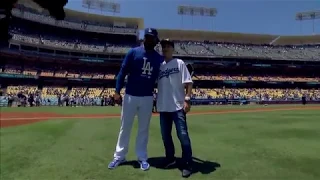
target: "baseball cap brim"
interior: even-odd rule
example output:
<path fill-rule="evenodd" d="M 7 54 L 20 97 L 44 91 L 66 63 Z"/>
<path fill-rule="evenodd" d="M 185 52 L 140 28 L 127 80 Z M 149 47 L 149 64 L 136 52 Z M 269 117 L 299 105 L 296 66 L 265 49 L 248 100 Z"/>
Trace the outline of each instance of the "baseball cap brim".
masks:
<path fill-rule="evenodd" d="M 146 35 L 151 36 L 156 36 L 154 34 L 150 33 L 145 33 L 145 36 L 148 36 Z"/>
<path fill-rule="evenodd" d="M 160 43 L 162 46 L 165 45 L 169 44 L 170 46 L 174 47 L 174 42 L 171 41 L 167 39 L 163 39 L 165 40 L 161 40 Z"/>

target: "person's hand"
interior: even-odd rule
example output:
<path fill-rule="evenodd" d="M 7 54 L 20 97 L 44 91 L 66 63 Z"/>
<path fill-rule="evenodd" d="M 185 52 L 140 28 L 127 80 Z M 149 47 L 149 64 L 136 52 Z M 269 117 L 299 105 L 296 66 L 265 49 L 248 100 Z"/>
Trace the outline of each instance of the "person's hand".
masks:
<path fill-rule="evenodd" d="M 114 96 L 114 100 L 117 101 L 121 100 L 120 99 L 120 94 L 116 92 L 115 92 Z"/>
<path fill-rule="evenodd" d="M 184 108 L 183 108 L 185 113 L 188 113 L 190 111 L 191 107 L 190 102 L 186 101 L 184 103 Z"/>

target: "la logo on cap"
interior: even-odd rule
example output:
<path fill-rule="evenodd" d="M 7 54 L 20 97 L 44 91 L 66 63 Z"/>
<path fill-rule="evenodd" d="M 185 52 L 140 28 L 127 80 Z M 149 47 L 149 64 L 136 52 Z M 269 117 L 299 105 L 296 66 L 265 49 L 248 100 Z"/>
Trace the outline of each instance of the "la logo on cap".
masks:
<path fill-rule="evenodd" d="M 150 27 L 148 32 L 151 33 L 152 31 Z"/>

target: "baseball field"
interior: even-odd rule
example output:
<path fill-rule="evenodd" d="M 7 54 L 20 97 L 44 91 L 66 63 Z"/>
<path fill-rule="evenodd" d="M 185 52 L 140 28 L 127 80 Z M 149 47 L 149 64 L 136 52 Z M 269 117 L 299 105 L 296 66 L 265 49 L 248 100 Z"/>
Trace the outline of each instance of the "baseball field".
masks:
<path fill-rule="evenodd" d="M 113 170 L 108 170 L 107 165 L 112 159 L 120 125 L 119 118 L 120 107 L 36 107 L 32 108 L 1 108 L 0 151 L 0 180 L 95 180 L 118 179 L 132 180 L 136 179 L 151 180 L 181 179 L 179 168 L 165 170 L 158 166 L 164 154 L 159 127 L 159 119 L 155 113 L 150 128 L 149 151 L 151 169 L 146 172 L 141 171 L 135 161 L 135 139 L 137 122 L 133 128 L 128 157 L 129 162 Z M 320 180 L 320 106 L 310 105 L 280 105 L 278 106 L 204 106 L 194 107 L 188 116 L 188 124 L 194 152 L 194 175 L 189 179 L 201 180 L 205 179 L 220 180 Z M 178 139 L 175 136 L 177 156 L 181 155 Z"/>

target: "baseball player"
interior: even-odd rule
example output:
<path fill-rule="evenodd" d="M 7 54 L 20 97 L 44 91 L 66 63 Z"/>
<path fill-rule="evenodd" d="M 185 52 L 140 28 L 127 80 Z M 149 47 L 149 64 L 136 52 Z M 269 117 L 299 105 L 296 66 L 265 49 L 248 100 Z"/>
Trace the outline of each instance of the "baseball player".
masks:
<path fill-rule="evenodd" d="M 157 110 L 160 114 L 160 124 L 162 137 L 165 149 L 166 159 L 164 166 L 168 167 L 176 163 L 175 156 L 175 150 L 171 134 L 173 122 L 175 123 L 176 131 L 182 147 L 182 162 L 183 160 L 182 173 L 182 177 L 189 177 L 192 172 L 191 168 L 192 158 L 192 153 L 191 142 L 189 137 L 186 119 L 186 115 L 190 110 L 190 99 L 193 81 L 185 63 L 181 59 L 177 59 L 172 57 L 174 50 L 174 43 L 167 39 L 161 41 L 162 51 L 165 59 L 163 63 L 161 64 L 158 82 Z"/>
<path fill-rule="evenodd" d="M 163 57 L 159 53 L 154 50 L 155 46 L 159 42 L 157 29 L 147 28 L 144 35 L 144 42 L 142 46 L 131 49 L 127 54 L 122 64 L 121 69 L 117 77 L 116 84 L 116 89 L 114 97 L 116 101 L 120 99 L 120 92 L 123 86 L 125 77 L 127 75 L 126 91 L 123 100 L 121 115 L 121 125 L 117 143 L 114 158 L 107 168 L 113 169 L 125 161 L 125 157 L 128 151 L 129 140 L 134 118 L 136 114 L 138 118 L 138 132 L 136 140 L 136 153 L 141 170 L 148 170 L 150 166 L 147 161 L 147 147 L 149 131 L 149 126 L 152 113 L 153 101 L 153 93 L 156 81 L 158 77 L 160 65 L 163 61 Z"/>

